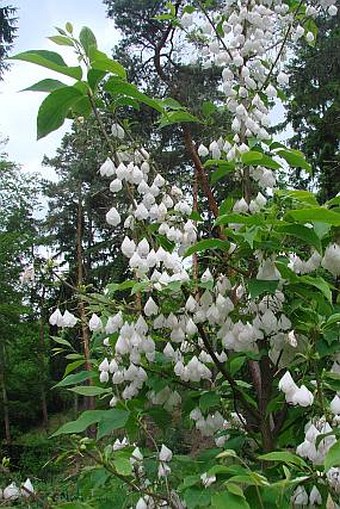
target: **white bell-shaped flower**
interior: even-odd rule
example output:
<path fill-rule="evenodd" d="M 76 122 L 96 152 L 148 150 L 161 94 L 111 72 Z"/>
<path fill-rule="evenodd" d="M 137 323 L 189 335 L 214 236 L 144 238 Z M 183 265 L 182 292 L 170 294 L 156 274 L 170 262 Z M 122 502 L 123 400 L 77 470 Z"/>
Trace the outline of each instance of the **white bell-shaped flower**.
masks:
<path fill-rule="evenodd" d="M 137 248 L 137 253 L 141 256 L 147 256 L 149 252 L 150 248 L 149 244 L 146 238 L 144 238 L 138 243 Z"/>
<path fill-rule="evenodd" d="M 121 180 L 121 181 L 127 178 L 129 173 L 127 168 L 124 163 L 120 163 L 116 170 L 116 173 L 117 179 Z"/>
<path fill-rule="evenodd" d="M 110 317 L 109 318 L 105 326 L 105 330 L 107 334 L 112 334 L 117 331 L 122 327 L 123 323 L 123 317 L 121 312 L 119 312 L 115 315 Z"/>
<path fill-rule="evenodd" d="M 108 224 L 112 226 L 116 226 L 120 224 L 121 220 L 121 216 L 120 215 L 115 207 L 112 207 L 106 214 L 106 220 Z"/>
<path fill-rule="evenodd" d="M 101 320 L 96 313 L 93 313 L 90 320 L 89 321 L 89 327 L 90 331 L 98 331 L 102 329 L 103 327 L 103 325 Z"/>
<path fill-rule="evenodd" d="M 18 499 L 20 495 L 20 491 L 15 482 L 12 482 L 11 484 L 4 488 L 3 492 L 3 496 L 4 500 L 16 500 Z"/>
<path fill-rule="evenodd" d="M 294 506 L 307 506 L 309 502 L 309 498 L 307 493 L 304 487 L 302 486 L 298 486 L 294 492 L 291 498 L 291 501 Z"/>
<path fill-rule="evenodd" d="M 144 307 L 144 312 L 147 317 L 149 317 L 158 313 L 159 308 L 155 302 L 152 298 L 153 297 L 149 297 Z"/>
<path fill-rule="evenodd" d="M 171 470 L 170 466 L 166 463 L 162 462 L 159 464 L 158 471 L 158 476 L 159 478 L 166 477 L 171 473 Z"/>
<path fill-rule="evenodd" d="M 149 507 L 148 503 L 146 499 L 146 497 L 142 497 L 138 499 L 135 509 L 148 509 Z"/>
<path fill-rule="evenodd" d="M 106 371 L 101 371 L 100 374 L 99 379 L 101 383 L 107 383 L 109 380 L 109 373 Z"/>
<path fill-rule="evenodd" d="M 331 410 L 334 415 L 340 415 L 340 398 L 337 394 L 332 400 L 330 404 L 330 406 Z"/>
<path fill-rule="evenodd" d="M 172 460 L 173 454 L 172 452 L 168 447 L 163 444 L 162 445 L 159 455 L 159 460 L 162 462 L 168 462 Z"/>
<path fill-rule="evenodd" d="M 25 482 L 22 486 L 21 491 L 22 496 L 26 497 L 27 498 L 35 494 L 34 489 L 32 484 L 29 478 L 27 478 Z"/>
<path fill-rule="evenodd" d="M 110 184 L 109 188 L 112 193 L 115 193 L 121 191 L 123 186 L 122 183 L 122 181 L 118 179 L 114 179 Z"/>
<path fill-rule="evenodd" d="M 98 368 L 100 372 L 101 371 L 107 371 L 105 372 L 109 371 L 109 363 L 107 358 L 105 358 L 100 364 Z"/>
<path fill-rule="evenodd" d="M 62 327 L 63 325 L 63 317 L 58 307 L 52 314 L 49 319 L 49 323 L 53 326 Z"/>
<path fill-rule="evenodd" d="M 340 273 L 340 245 L 336 243 L 332 243 L 326 248 L 324 256 L 321 263 L 322 267 L 331 272 L 336 278 Z"/>
<path fill-rule="evenodd" d="M 115 166 L 110 158 L 107 158 L 106 160 L 101 166 L 99 170 L 101 176 L 110 177 L 114 175 L 116 170 Z"/>
<path fill-rule="evenodd" d="M 247 213 L 248 211 L 248 205 L 245 199 L 243 198 L 239 199 L 241 200 L 236 201 L 235 205 L 234 203 L 233 211 L 239 213 Z"/>
<path fill-rule="evenodd" d="M 205 145 L 201 144 L 200 144 L 198 148 L 197 152 L 200 158 L 201 157 L 207 157 L 209 155 L 209 151 L 207 147 Z"/>
<path fill-rule="evenodd" d="M 125 134 L 124 130 L 118 123 L 114 123 L 111 128 L 111 132 L 113 136 L 121 140 L 124 139 Z"/>
<path fill-rule="evenodd" d="M 295 392 L 298 388 L 298 387 L 295 383 L 289 371 L 286 371 L 286 372 L 280 380 L 278 386 L 279 390 L 283 391 L 285 393 L 291 392 Z"/>
<path fill-rule="evenodd" d="M 310 406 L 314 403 L 314 398 L 313 394 L 309 391 L 305 385 L 303 385 L 295 391 L 292 396 L 292 402 L 294 405 L 298 405 L 304 407 Z"/>
<path fill-rule="evenodd" d="M 213 277 L 211 273 L 209 268 L 207 268 L 201 277 L 202 284 L 203 283 L 207 283 L 205 282 L 213 281 Z"/>
<path fill-rule="evenodd" d="M 216 483 L 216 476 L 214 475 L 210 475 L 205 472 L 200 476 L 200 478 L 204 487 L 206 488 L 213 484 L 215 481 Z"/>
<path fill-rule="evenodd" d="M 310 493 L 309 498 L 309 502 L 311 506 L 320 505 L 322 504 L 322 498 L 320 492 L 316 486 L 314 485 Z"/>
<path fill-rule="evenodd" d="M 64 313 L 63 318 L 62 316 L 63 327 L 71 328 L 75 326 L 78 320 L 77 319 L 74 315 L 67 310 Z"/>

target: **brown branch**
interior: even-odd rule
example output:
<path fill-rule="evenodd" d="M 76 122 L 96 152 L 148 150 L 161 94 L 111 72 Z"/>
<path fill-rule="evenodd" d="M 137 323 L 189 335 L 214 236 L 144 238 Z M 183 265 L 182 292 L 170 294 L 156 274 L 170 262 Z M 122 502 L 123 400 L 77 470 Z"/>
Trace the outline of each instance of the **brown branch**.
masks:
<path fill-rule="evenodd" d="M 183 124 L 182 127 L 184 136 L 184 140 L 186 148 L 194 164 L 202 189 L 208 200 L 209 207 L 215 218 L 218 217 L 219 213 L 218 205 L 215 199 L 211 190 L 207 176 L 205 170 L 196 150 L 196 148 L 193 142 L 191 132 L 188 126 Z"/>
<path fill-rule="evenodd" d="M 241 390 L 234 379 L 226 369 L 223 363 L 219 361 L 209 340 L 202 325 L 198 323 L 197 327 L 200 335 L 203 341 L 205 347 L 212 359 L 219 372 L 223 375 L 224 379 L 228 382 L 232 390 L 235 399 L 239 399 L 242 403 L 247 412 L 257 419 L 259 418 L 259 413 L 249 404 Z"/>

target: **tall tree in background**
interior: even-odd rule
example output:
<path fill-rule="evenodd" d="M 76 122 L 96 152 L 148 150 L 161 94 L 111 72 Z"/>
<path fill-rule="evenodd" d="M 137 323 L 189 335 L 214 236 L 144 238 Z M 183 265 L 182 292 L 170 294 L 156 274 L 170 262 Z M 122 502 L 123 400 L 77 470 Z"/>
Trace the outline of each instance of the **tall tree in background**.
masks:
<path fill-rule="evenodd" d="M 10 443 L 11 437 L 10 422 L 13 415 L 20 421 L 20 415 L 27 419 L 29 415 L 28 408 L 29 404 L 37 410 L 36 402 L 39 397 L 41 377 L 38 375 L 42 365 L 36 363 L 36 354 L 38 346 L 38 333 L 37 322 L 33 316 L 28 294 L 20 283 L 20 274 L 32 259 L 32 254 L 37 235 L 36 221 L 33 216 L 33 210 L 37 205 L 38 185 L 36 176 L 30 176 L 23 174 L 17 166 L 9 161 L 5 154 L 0 154 L 0 161 L 0 384 L 1 398 L 0 413 L 4 424 L 6 441 Z M 17 391 L 19 382 L 25 390 Z M 32 406 L 32 397 L 35 402 Z"/>
<path fill-rule="evenodd" d="M 318 41 L 315 47 L 302 44 L 296 48 L 296 54 L 290 67 L 291 78 L 288 89 L 287 114 L 287 122 L 290 122 L 294 131 L 294 135 L 291 140 L 292 146 L 301 149 L 306 155 L 312 165 L 321 201 L 329 199 L 340 192 L 340 57 L 340 8 L 336 16 L 318 20 L 317 24 L 319 29 Z M 305 176 L 305 186 L 311 180 Z M 302 176 L 300 172 L 296 178 L 301 181 Z"/>
<path fill-rule="evenodd" d="M 8 54 L 13 44 L 15 38 L 15 34 L 17 29 L 16 24 L 16 16 L 15 18 L 16 9 L 9 5 L 5 6 L 0 6 L 0 80 L 3 79 L 3 72 L 7 69 L 8 65 L 4 61 Z"/>
<path fill-rule="evenodd" d="M 90 335 L 86 323 L 85 302 L 81 296 L 89 289 L 98 291 L 111 281 L 119 282 L 124 278 L 126 264 L 118 247 L 122 239 L 122 227 L 113 229 L 107 223 L 105 218 L 112 196 L 99 173 L 99 169 L 107 157 L 94 119 L 91 117 L 85 124 L 82 119 L 75 121 L 71 132 L 65 135 L 55 157 L 50 159 L 45 158 L 44 163 L 54 168 L 59 178 L 58 182 L 48 183 L 45 187 L 45 194 L 49 200 L 49 209 L 46 220 L 46 228 L 50 235 L 51 244 L 62 259 L 61 265 L 66 266 L 65 284 L 60 285 L 57 300 L 62 309 L 66 302 L 68 307 L 77 313 L 81 320 L 80 327 L 72 341 L 77 345 L 80 338 L 86 368 L 90 370 Z M 127 206 L 122 202 L 122 208 Z M 76 298 L 76 288 L 79 292 Z M 110 123 L 106 129 L 110 130 Z"/>

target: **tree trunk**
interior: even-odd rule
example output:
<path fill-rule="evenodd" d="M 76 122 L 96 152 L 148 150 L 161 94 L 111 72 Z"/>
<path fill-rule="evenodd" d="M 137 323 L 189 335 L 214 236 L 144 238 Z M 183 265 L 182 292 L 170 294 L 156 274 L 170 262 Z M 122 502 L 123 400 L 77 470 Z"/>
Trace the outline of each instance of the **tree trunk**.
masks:
<path fill-rule="evenodd" d="M 80 181 L 78 189 L 78 202 L 77 225 L 76 247 L 77 249 L 77 287 L 79 291 L 78 302 L 78 309 L 81 322 L 81 329 L 83 349 L 86 370 L 91 371 L 90 354 L 90 333 L 87 324 L 86 311 L 84 302 L 82 301 L 81 292 L 81 288 L 84 282 L 83 257 L 83 249 L 82 245 L 83 235 L 83 221 L 84 223 L 82 200 L 82 187 Z M 87 397 L 85 400 L 87 409 L 95 409 L 95 401 L 93 397 Z M 89 379 L 87 384 L 92 385 L 91 379 Z"/>
<path fill-rule="evenodd" d="M 9 412 L 9 405 L 5 377 L 5 348 L 3 344 L 1 345 L 0 366 L 0 380 L 1 392 L 3 407 L 4 417 L 5 437 L 7 444 L 11 443 L 10 421 Z"/>
<path fill-rule="evenodd" d="M 41 316 L 39 326 L 39 339 L 40 343 L 39 354 L 39 361 L 44 370 L 45 368 L 45 338 L 44 329 L 43 308 L 43 304 L 41 307 Z M 46 376 L 44 375 L 42 382 L 40 386 L 41 392 L 41 405 L 42 411 L 43 425 L 46 429 L 48 426 L 48 412 L 46 395 L 45 384 Z M 42 301 L 44 298 L 44 292 L 43 295 Z"/>

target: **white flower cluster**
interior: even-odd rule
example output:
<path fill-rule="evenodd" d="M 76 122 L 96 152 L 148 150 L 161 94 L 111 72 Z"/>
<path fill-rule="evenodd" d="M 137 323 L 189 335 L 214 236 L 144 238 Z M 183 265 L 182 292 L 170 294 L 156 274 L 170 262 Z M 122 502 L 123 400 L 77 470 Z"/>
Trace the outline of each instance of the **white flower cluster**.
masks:
<path fill-rule="evenodd" d="M 263 194 L 259 192 L 255 198 L 251 200 L 249 204 L 248 204 L 244 198 L 240 198 L 242 199 L 236 201 L 233 208 L 233 211 L 237 213 L 248 213 L 248 212 L 252 214 L 259 212 L 266 204 L 267 203 L 267 199 L 263 196 Z"/>
<path fill-rule="evenodd" d="M 198 408 L 193 409 L 190 414 L 190 418 L 195 421 L 196 428 L 200 431 L 203 436 L 213 436 L 217 432 L 227 428 L 228 423 L 222 416 L 218 410 L 214 414 L 210 414 L 206 417 L 204 417 L 200 409 Z"/>
<path fill-rule="evenodd" d="M 18 487 L 14 481 L 2 490 L 0 488 L 0 500 L 11 501 L 17 500 L 21 497 L 27 498 L 35 494 L 34 489 L 32 483 L 28 477 L 21 487 Z"/>
<path fill-rule="evenodd" d="M 181 404 L 182 400 L 181 396 L 177 391 L 173 391 L 167 386 L 160 391 L 156 393 L 153 391 L 149 392 L 147 395 L 148 398 L 153 405 L 157 405 L 162 406 L 169 412 L 173 411 L 175 407 L 177 407 Z"/>
<path fill-rule="evenodd" d="M 315 464 L 319 465 L 323 464 L 326 455 L 330 448 L 336 441 L 335 435 L 330 434 L 321 440 L 318 445 L 316 443 L 317 437 L 324 434 L 328 434 L 333 431 L 330 425 L 323 416 L 322 418 L 307 423 L 305 427 L 305 439 L 297 448 L 296 452 L 302 457 L 307 458 Z"/>
<path fill-rule="evenodd" d="M 314 397 L 312 393 L 308 389 L 304 384 L 299 388 L 295 383 L 288 370 L 280 380 L 278 386 L 280 390 L 284 392 L 286 401 L 294 405 L 298 405 L 304 407 L 311 406 L 314 401 Z"/>
<path fill-rule="evenodd" d="M 195 426 L 203 436 L 210 437 L 214 436 L 215 443 L 217 447 L 223 447 L 225 443 L 229 438 L 229 434 L 226 434 L 226 430 L 235 428 L 238 429 L 243 428 L 244 418 L 242 423 L 241 417 L 234 412 L 231 413 L 229 420 L 224 419 L 218 410 L 214 414 L 209 414 L 205 417 L 199 407 L 195 407 L 190 414 L 190 418 L 195 422 Z"/>
<path fill-rule="evenodd" d="M 318 252 L 314 251 L 308 260 L 304 261 L 295 253 L 288 254 L 290 261 L 288 267 L 296 273 L 299 274 L 305 274 L 310 273 L 319 268 L 322 260 L 321 256 Z"/>
<path fill-rule="evenodd" d="M 101 383 L 107 383 L 111 379 L 113 385 L 118 385 L 125 384 L 125 388 L 122 392 L 123 399 L 130 399 L 136 395 L 142 387 L 147 378 L 147 374 L 143 367 L 139 364 L 143 355 L 148 360 L 153 362 L 155 354 L 155 344 L 151 336 L 147 336 L 148 330 L 148 325 L 141 315 L 136 322 L 128 322 L 123 320 L 122 312 L 118 312 L 117 314 L 108 318 L 105 327 L 105 333 L 110 334 L 117 332 L 119 333 L 118 338 L 115 345 L 114 354 L 110 361 L 106 358 L 99 364 L 100 378 Z M 124 367 L 123 360 L 126 355 L 129 359 L 129 367 Z M 114 396 L 109 404 L 114 407 L 118 400 Z M 96 322 L 100 321 L 100 328 L 104 329 L 101 318 L 95 317 Z M 110 348 L 110 344 L 104 339 L 104 345 Z"/>
<path fill-rule="evenodd" d="M 58 307 L 51 315 L 49 319 L 49 321 L 50 325 L 60 327 L 71 328 L 75 326 L 78 320 L 74 315 L 67 310 L 66 310 L 63 315 Z"/>
<path fill-rule="evenodd" d="M 318 505 L 322 505 L 322 498 L 320 492 L 315 484 L 311 490 L 309 495 L 304 487 L 300 485 L 297 487 L 292 496 L 291 499 L 292 504 L 299 507 L 303 506 L 314 507 Z"/>

